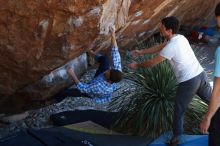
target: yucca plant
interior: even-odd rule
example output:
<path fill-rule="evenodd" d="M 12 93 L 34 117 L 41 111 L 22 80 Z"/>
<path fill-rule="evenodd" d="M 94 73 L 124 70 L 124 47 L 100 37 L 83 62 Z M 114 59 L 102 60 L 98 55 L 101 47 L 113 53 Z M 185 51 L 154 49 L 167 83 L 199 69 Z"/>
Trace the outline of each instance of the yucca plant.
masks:
<path fill-rule="evenodd" d="M 124 103 L 118 107 L 121 107 L 120 113 L 120 117 L 117 122 L 116 125 L 120 124 L 120 127 L 125 125 L 129 125 L 132 133 L 137 134 L 146 135 L 152 137 L 156 137 L 162 132 L 170 130 L 172 121 L 173 111 L 174 102 L 173 101 L 175 96 L 176 86 L 176 80 L 170 67 L 168 63 L 164 62 L 151 69 L 140 69 L 135 72 L 131 72 L 127 73 L 125 79 L 132 80 L 136 88 L 134 92 L 123 95 L 120 98 L 118 97 L 113 100 L 112 105 L 117 105 L 114 103 Z M 128 94 L 132 94 L 128 100 L 127 98 Z"/>
<path fill-rule="evenodd" d="M 145 68 L 136 70 L 135 72 L 126 67 L 128 62 L 132 62 L 131 57 L 128 53 L 125 63 L 125 79 L 132 81 L 135 90 L 127 91 L 122 95 L 118 97 L 114 98 L 110 105 L 111 110 L 119 110 L 119 117 L 115 124 L 116 127 L 126 131 L 133 134 L 143 135 L 154 138 L 159 136 L 161 133 L 172 130 L 172 126 L 174 107 L 174 103 L 177 85 L 177 82 L 174 74 L 168 62 L 166 61 L 154 67 L 149 69 Z M 198 132 L 198 128 L 193 126 L 198 125 L 207 108 L 207 105 L 197 98 L 194 98 L 190 105 L 185 117 L 186 125 L 187 129 L 193 129 L 194 132 Z M 136 61 L 142 61 L 148 59 L 153 56 L 145 56 Z M 149 47 L 149 44 L 145 45 L 141 44 L 141 49 Z M 159 42 L 154 39 L 154 43 L 151 42 L 150 46 Z M 192 121 L 196 121 L 192 124 Z"/>

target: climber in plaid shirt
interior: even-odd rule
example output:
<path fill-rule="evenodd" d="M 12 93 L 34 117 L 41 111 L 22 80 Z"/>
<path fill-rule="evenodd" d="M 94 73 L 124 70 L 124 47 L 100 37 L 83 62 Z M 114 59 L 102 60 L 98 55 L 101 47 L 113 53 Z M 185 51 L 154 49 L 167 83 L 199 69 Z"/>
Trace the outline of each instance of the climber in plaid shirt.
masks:
<path fill-rule="evenodd" d="M 76 89 L 68 89 L 61 94 L 57 95 L 58 96 L 62 97 L 73 96 L 84 96 L 92 98 L 96 103 L 103 103 L 108 102 L 110 101 L 112 97 L 112 93 L 117 89 L 117 84 L 122 78 L 122 74 L 121 59 L 116 40 L 115 34 L 115 30 L 114 26 L 110 28 L 111 34 L 112 44 L 111 53 L 112 61 L 112 65 L 110 68 L 110 64 L 107 56 L 93 53 L 95 52 L 90 51 L 94 56 L 95 54 L 95 60 L 100 64 L 98 70 L 97 70 L 93 80 L 89 83 L 83 83 L 79 81 L 73 70 L 69 66 L 67 69 L 68 74 L 73 78 L 73 80 L 76 84 Z"/>

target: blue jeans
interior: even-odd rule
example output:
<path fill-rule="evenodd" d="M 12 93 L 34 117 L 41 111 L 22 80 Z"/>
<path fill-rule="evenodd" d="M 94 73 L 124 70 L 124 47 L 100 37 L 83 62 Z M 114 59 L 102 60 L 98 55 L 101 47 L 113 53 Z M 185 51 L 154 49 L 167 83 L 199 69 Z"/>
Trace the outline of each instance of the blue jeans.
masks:
<path fill-rule="evenodd" d="M 98 54 L 95 56 L 95 60 L 99 63 L 99 66 L 96 72 L 94 77 L 96 77 L 101 74 L 108 70 L 109 68 L 110 70 L 110 63 L 108 57 L 104 55 Z"/>
<path fill-rule="evenodd" d="M 210 84 L 209 84 L 207 76 L 205 72 L 203 72 L 201 73 L 195 77 L 187 81 L 183 82 L 178 85 L 175 102 L 174 114 L 173 121 L 173 132 L 174 136 L 180 136 L 183 132 L 183 128 L 184 114 L 188 106 L 192 100 L 192 99 L 196 94 L 203 100 L 207 103 L 210 101 L 211 93 L 212 90 Z"/>

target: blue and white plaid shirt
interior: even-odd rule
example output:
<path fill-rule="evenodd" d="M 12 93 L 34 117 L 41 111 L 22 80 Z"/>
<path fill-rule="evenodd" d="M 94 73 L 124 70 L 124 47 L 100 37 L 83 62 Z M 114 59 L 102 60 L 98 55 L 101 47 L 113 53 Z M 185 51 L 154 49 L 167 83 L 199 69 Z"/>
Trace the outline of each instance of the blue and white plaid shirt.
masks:
<path fill-rule="evenodd" d="M 77 89 L 79 89 L 82 93 L 86 93 L 91 97 L 92 97 L 94 102 L 98 103 L 102 103 L 109 102 L 112 98 L 112 94 L 117 88 L 117 84 L 115 83 L 109 84 L 111 83 L 107 82 L 105 78 L 103 73 L 102 73 L 92 80 L 89 84 L 83 83 L 81 82 L 76 85 Z M 112 66 L 111 68 L 121 71 L 122 71 L 121 63 L 121 59 L 120 54 L 118 50 L 118 48 L 112 48 L 111 50 L 112 62 Z"/>

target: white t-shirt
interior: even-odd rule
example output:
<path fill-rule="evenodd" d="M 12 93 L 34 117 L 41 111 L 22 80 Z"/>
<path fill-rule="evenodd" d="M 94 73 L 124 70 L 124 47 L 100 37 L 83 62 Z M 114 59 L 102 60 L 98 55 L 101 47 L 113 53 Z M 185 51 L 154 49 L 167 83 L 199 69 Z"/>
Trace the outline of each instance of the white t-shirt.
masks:
<path fill-rule="evenodd" d="M 197 59 L 187 39 L 182 35 L 175 35 L 175 36 L 171 38 L 171 39 L 163 49 L 161 50 L 160 55 L 165 58 L 168 59 L 173 69 L 176 76 L 177 80 L 179 83 L 182 82 L 189 80 L 198 75 L 203 71 L 203 69 Z"/>

